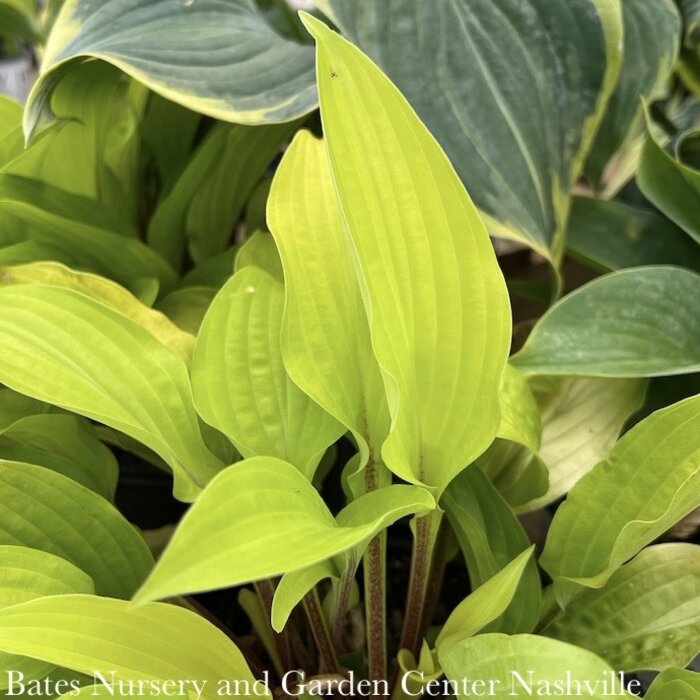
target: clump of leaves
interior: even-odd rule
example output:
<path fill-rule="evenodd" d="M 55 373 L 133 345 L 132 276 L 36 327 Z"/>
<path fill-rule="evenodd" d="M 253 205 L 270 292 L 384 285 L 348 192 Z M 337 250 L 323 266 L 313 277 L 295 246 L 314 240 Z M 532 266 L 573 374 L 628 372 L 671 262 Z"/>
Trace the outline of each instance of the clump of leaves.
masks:
<path fill-rule="evenodd" d="M 603 0 L 439 3 L 423 18 L 407 0 L 396 11 L 418 19 L 368 28 L 375 3 L 319 3 L 340 29 L 376 60 L 308 14 L 302 20 L 315 42 L 322 139 L 298 122 L 315 104 L 307 64 L 312 51 L 293 24 L 272 40 L 271 52 L 286 56 L 243 98 L 244 73 L 219 74 L 229 22 L 240 22 L 242 56 L 255 55 L 270 18 L 250 3 L 199 3 L 169 15 L 168 2 L 112 3 L 100 19 L 90 2 L 65 4 L 47 48 L 44 74 L 23 117 L 31 145 L 22 151 L 22 113 L 8 102 L 0 148 L 0 211 L 6 224 L 0 262 L 0 560 L 0 670 L 20 669 L 26 680 L 69 679 L 92 695 L 95 672 L 127 681 L 202 683 L 201 697 L 216 697 L 221 679 L 246 684 L 269 676 L 273 690 L 305 673 L 333 686 L 352 672 L 401 697 L 418 696 L 440 678 L 492 680 L 506 695 L 513 672 L 552 682 L 569 672 L 578 681 L 596 679 L 615 672 L 663 671 L 648 692 L 653 699 L 697 695 L 697 676 L 683 669 L 700 651 L 698 545 L 658 540 L 700 505 L 700 397 L 681 391 L 669 399 L 644 398 L 649 378 L 682 374 L 690 383 L 700 369 L 700 322 L 689 301 L 700 297 L 694 212 L 677 194 L 693 190 L 692 133 L 661 135 L 637 97 L 668 97 L 668 113 L 690 112 L 685 87 L 663 96 L 679 50 L 682 17 L 675 5 Z M 512 357 L 511 300 L 488 233 L 523 242 L 546 258 L 557 297 L 566 247 L 604 274 L 550 305 Z M 158 559 L 114 504 L 118 467 L 107 442 L 173 474 L 175 497 L 192 505 Z M 392 638 L 388 608 L 388 543 L 408 517 L 413 538 L 409 578 L 397 638 Z M 192 595 L 234 587 L 254 633 L 243 639 L 210 614 Z M 436 616 L 446 564 L 463 558 L 471 585 L 453 609 Z M 563 498 L 538 557 L 517 516 L 551 507 Z M 611 198 L 636 171 L 640 188 L 659 208 L 649 212 Z M 198 40 L 185 19 L 217 39 L 191 58 L 168 50 L 173 42 Z M 99 29 L 113 11 L 136 29 L 123 43 Z M 440 62 L 450 89 L 433 80 L 411 82 L 416 64 Z M 172 33 L 157 35 L 164 61 L 144 67 L 142 52 L 164 21 Z M 215 95 L 184 80 L 183 61 L 212 77 Z M 654 59 L 647 62 L 635 28 L 660 30 Z M 468 59 L 477 100 L 461 91 L 452 73 Z M 92 114 L 80 87 L 88 76 L 102 91 Z M 58 159 L 88 135 L 77 170 Z M 571 29 L 571 43 L 538 41 L 555 27 Z M 442 31 L 455 55 L 444 56 L 429 46 Z M 572 198 L 583 172 L 596 196 Z M 509 278 L 512 295 L 542 291 Z M 647 233 L 658 225 L 670 233 L 665 247 Z M 628 229 L 609 245 L 600 232 L 613 238 L 610 220 Z M 241 123 L 209 122 L 184 107 Z M 87 57 L 104 59 L 127 72 L 133 80 Z M 391 40 L 413 57 L 382 51 Z M 514 86 L 532 79 L 537 99 Z M 267 168 L 289 142 L 271 180 Z M 153 95 L 143 85 L 185 105 L 181 108 Z M 335 481 L 343 498 L 324 498 Z M 484 27 L 508 41 L 495 45 Z M 676 155 L 663 149 L 675 135 Z"/>

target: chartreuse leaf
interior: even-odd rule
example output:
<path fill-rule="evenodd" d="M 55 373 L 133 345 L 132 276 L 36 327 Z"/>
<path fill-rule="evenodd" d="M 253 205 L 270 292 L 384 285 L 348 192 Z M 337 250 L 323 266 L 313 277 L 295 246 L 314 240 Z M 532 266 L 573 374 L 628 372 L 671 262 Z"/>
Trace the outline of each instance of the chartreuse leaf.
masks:
<path fill-rule="evenodd" d="M 0 387 L 0 430 L 4 430 L 17 421 L 28 416 L 37 415 L 42 415 L 52 413 L 63 413 L 62 409 L 34 399 L 25 395 L 17 393 L 6 387 Z"/>
<path fill-rule="evenodd" d="M 94 593 L 93 580 L 85 573 L 67 561 L 51 554 L 39 550 L 16 546 L 0 545 L 0 564 L 3 573 L 0 585 L 0 610 L 27 601 L 45 596 L 76 593 Z M 0 651 L 0 689 L 6 689 L 8 685 L 8 671 L 21 672 L 28 679 L 42 678 L 54 668 L 51 664 Z"/>
<path fill-rule="evenodd" d="M 192 286 L 173 291 L 158 302 L 156 307 L 185 332 L 196 336 L 206 313 L 217 291 L 214 287 Z"/>
<path fill-rule="evenodd" d="M 434 501 L 424 489 L 405 486 L 392 486 L 357 499 L 348 507 L 351 524 L 342 526 L 343 511 L 335 520 L 318 493 L 303 474 L 290 464 L 271 457 L 256 457 L 233 465 L 216 477 L 185 516 L 152 574 L 134 598 L 138 603 L 183 593 L 224 588 L 274 576 L 321 562 L 369 539 L 400 517 L 434 508 Z"/>
<path fill-rule="evenodd" d="M 645 695 L 645 700 L 700 700 L 700 674 L 692 671 L 676 668 L 671 668 L 662 672 L 656 677 Z"/>
<path fill-rule="evenodd" d="M 379 451 L 389 431 L 389 414 L 380 369 L 372 349 L 369 327 L 331 174 L 327 152 L 323 142 L 304 131 L 297 134 L 275 175 L 268 203 L 268 221 L 280 253 L 284 270 L 286 300 L 283 323 L 282 347 L 285 364 L 293 380 L 353 434 L 361 453 L 359 468 L 364 468 L 372 453 L 373 463 L 365 475 L 367 482 L 361 490 L 377 482 Z"/>
<path fill-rule="evenodd" d="M 436 639 L 435 647 L 439 654 L 444 653 L 453 645 L 475 634 L 500 617 L 507 609 L 516 594 L 521 580 L 534 551 L 534 545 L 517 557 L 497 574 L 477 588 L 452 611 Z"/>
<path fill-rule="evenodd" d="M 103 445 L 90 422 L 81 417 L 68 414 L 49 414 L 45 415 L 30 415 L 19 419 L 0 432 L 0 459 L 29 463 L 49 468 L 70 478 L 113 502 L 118 478 L 118 464 L 110 450 Z"/>
<path fill-rule="evenodd" d="M 290 572 L 282 577 L 276 588 L 271 613 L 271 625 L 275 631 L 282 632 L 293 610 L 302 600 L 307 593 L 313 589 L 316 584 L 325 579 L 333 577 L 340 577 L 342 572 L 335 566 L 333 558 L 304 569 Z"/>
<path fill-rule="evenodd" d="M 173 264 L 179 265 L 186 243 L 195 262 L 202 262 L 223 251 L 226 247 L 249 197 L 270 163 L 292 131 L 295 124 L 249 127 L 240 125 L 218 124 L 213 127 L 158 207 L 149 225 L 148 241 Z"/>
<path fill-rule="evenodd" d="M 497 440 L 476 462 L 515 510 L 520 513 L 536 510 L 560 498 L 586 473 L 608 455 L 628 417 L 640 407 L 645 395 L 646 379 L 551 378 L 533 377 L 531 382 L 538 391 L 537 419 L 541 424 L 537 448 L 529 447 L 518 434 L 504 435 L 511 441 Z M 523 398 L 512 397 L 508 409 L 504 399 L 504 385 L 501 402 L 504 417 L 526 404 Z"/>
<path fill-rule="evenodd" d="M 491 446 L 475 463 L 485 473 L 501 495 L 516 512 L 524 512 L 528 510 L 528 504 L 545 495 L 549 487 L 549 475 L 547 467 L 537 453 L 533 453 L 517 444 L 502 440 L 496 440 Z"/>
<path fill-rule="evenodd" d="M 389 436 L 381 448 L 385 465 L 402 479 L 442 491 L 452 478 L 491 444 L 499 425 L 498 393 L 510 342 L 510 313 L 506 288 L 484 225 L 445 154 L 392 83 L 358 49 L 317 20 L 303 16 L 317 43 L 317 66 L 322 118 L 333 178 L 356 261 L 375 356 L 382 371 L 392 422 Z"/>
<path fill-rule="evenodd" d="M 41 78 L 29 97 L 24 130 L 29 135 L 51 117 L 49 102 L 51 92 L 73 59 L 95 57 L 113 64 L 157 93 L 195 111 L 226 121 L 251 124 L 289 121 L 312 110 L 316 101 L 313 78 L 313 53 L 310 48 L 282 38 L 272 30 L 254 3 L 247 0 L 199 0 L 191 4 L 169 0 L 68 0 L 63 6 L 54 24 L 44 55 Z M 107 31 L 118 21 L 123 32 Z M 192 80 L 192 69 L 197 71 L 197 80 Z M 250 75 L 257 76 L 253 85 Z M 208 39 L 203 47 L 201 37 Z"/>
<path fill-rule="evenodd" d="M 700 223 L 697 213 L 700 202 L 700 171 L 666 152 L 655 136 L 649 118 L 647 121 L 649 134 L 645 145 L 636 179 L 638 185 L 644 196 L 672 221 L 688 233 L 700 245 Z"/>
<path fill-rule="evenodd" d="M 273 237 L 269 233 L 260 230 L 253 233 L 241 246 L 236 255 L 234 263 L 234 273 L 248 266 L 255 266 L 260 268 L 280 282 L 284 284 L 284 275 L 281 260 Z"/>
<path fill-rule="evenodd" d="M 499 634 L 483 634 L 464 640 L 448 648 L 439 658 L 448 678 L 457 684 L 457 695 L 461 698 L 473 697 L 474 681 L 485 681 L 479 691 L 487 690 L 490 696 L 496 698 L 545 696 L 552 695 L 570 700 L 577 697 L 596 698 L 625 695 L 618 678 L 607 663 L 590 652 L 546 637 L 527 635 L 508 636 Z M 463 692 L 460 686 L 465 682 L 468 692 Z"/>
<path fill-rule="evenodd" d="M 159 181 L 164 191 L 168 191 L 191 157 L 197 134 L 203 120 L 202 115 L 187 109 L 154 93 L 150 92 L 139 129 L 144 152 L 150 157 L 158 175 Z"/>
<path fill-rule="evenodd" d="M 652 3 L 642 0 L 621 0 L 624 43 L 622 67 L 615 90 L 608 104 L 586 165 L 586 174 L 597 189 L 607 184 L 606 180 L 614 178 L 618 189 L 627 179 L 633 176 L 639 156 L 640 144 L 644 139 L 644 118 L 640 96 L 650 101 L 663 96 L 677 61 L 681 36 L 681 18 L 674 0 L 662 0 Z M 634 148 L 637 153 L 636 158 L 626 159 L 624 176 L 620 177 L 620 152 Z M 605 173 L 608 166 L 612 172 Z"/>
<path fill-rule="evenodd" d="M 0 611 L 0 650 L 21 654 L 90 675 L 99 672 L 109 683 L 111 679 L 127 681 L 188 681 L 185 690 L 193 690 L 196 698 L 199 691 L 191 683 L 197 681 L 203 697 L 215 699 L 219 681 L 223 679 L 247 681 L 252 685 L 254 679 L 240 651 L 220 630 L 195 613 L 173 605 L 156 603 L 136 608 L 124 601 L 85 595 L 66 595 L 45 597 Z"/>
<path fill-rule="evenodd" d="M 516 516 L 478 467 L 472 467 L 465 470 L 452 481 L 445 492 L 441 501 L 465 559 L 472 588 L 476 589 L 494 577 L 529 546 L 529 540 Z M 538 621 L 541 587 L 536 563 L 530 558 L 521 579 L 518 591 L 513 601 L 499 620 L 490 625 L 489 630 L 511 633 L 530 632 Z"/>
<path fill-rule="evenodd" d="M 577 182 L 608 99 L 614 87 L 621 63 L 622 23 L 619 0 L 577 0 L 561 3 L 544 0 L 460 0 L 425 4 L 417 0 L 393 1 L 390 13 L 385 0 L 324 0 L 320 7 L 329 11 L 336 24 L 385 71 L 407 98 L 446 151 L 494 233 L 527 243 L 551 260 L 563 254 L 563 240 L 570 188 Z"/>
<path fill-rule="evenodd" d="M 5 173 L 32 178 L 69 192 L 96 200 L 118 220 L 124 232 L 133 237 L 137 237 L 137 230 L 140 199 L 138 189 L 140 182 L 138 125 L 146 103 L 148 93 L 143 87 L 126 78 L 120 71 L 105 63 L 93 61 L 74 66 L 52 95 L 52 109 L 59 123 L 21 152 L 3 169 Z"/>
<path fill-rule="evenodd" d="M 540 448 L 542 425 L 539 408 L 528 382 L 518 371 L 509 364 L 504 374 L 499 397 L 501 418 L 496 441 L 476 460 L 479 467 L 485 471 L 499 491 L 513 507 L 518 507 L 529 500 L 542 495 L 547 490 L 548 480 L 545 465 L 536 455 Z"/>
<path fill-rule="evenodd" d="M 626 421 L 643 404 L 647 382 L 641 379 L 589 379 L 563 378 L 553 396 L 543 398 L 542 420 L 543 426 L 541 446 L 537 455 L 547 467 L 548 477 L 547 492 L 524 505 L 523 510 L 537 510 L 565 495 L 579 480 L 610 453 Z"/>
<path fill-rule="evenodd" d="M 508 364 L 504 373 L 499 399 L 501 414 L 501 421 L 497 434 L 499 438 L 505 439 L 522 445 L 533 452 L 537 452 L 540 446 L 542 431 L 542 424 L 539 410 L 533 394 L 525 378 L 514 368 Z"/>
<path fill-rule="evenodd" d="M 526 374 L 631 377 L 657 376 L 692 373 L 700 370 L 700 317 L 689 304 L 688 300 L 700 298 L 700 275 L 680 268 L 655 266 L 624 270 L 601 277 L 569 294 L 551 308 L 536 324 L 522 350 L 511 359 L 515 367 Z"/>
<path fill-rule="evenodd" d="M 113 310 L 73 290 L 41 285 L 20 285 L 0 288 L 0 381 L 17 391 L 96 420 L 125 433 L 147 445 L 169 464 L 175 476 L 175 492 L 182 500 L 193 500 L 210 478 L 224 465 L 205 446 L 193 405 L 187 367 L 181 358 L 163 345 L 142 327 Z"/>
<path fill-rule="evenodd" d="M 674 265 L 700 271 L 700 247 L 672 222 L 653 211 L 630 206 L 616 201 L 607 201 L 586 197 L 574 197 L 567 235 L 568 254 L 604 272 L 625 268 L 647 265 Z"/>
<path fill-rule="evenodd" d="M 153 564 L 153 558 L 141 536 L 107 500 L 69 478 L 46 468 L 23 463 L 0 461 L 0 545 L 18 545 L 41 550 L 68 560 L 91 576 L 98 594 L 128 598 L 143 581 Z"/>
<path fill-rule="evenodd" d="M 229 437 L 244 457 L 270 455 L 294 464 L 310 481 L 324 451 L 344 432 L 340 425 L 291 381 L 284 367 L 280 345 L 280 337 L 284 300 L 284 286 L 258 267 L 245 267 L 235 274 L 216 296 L 207 313 L 200 329 L 193 361 L 192 380 L 196 407 L 202 417 Z"/>
<path fill-rule="evenodd" d="M 42 692 L 42 697 L 46 700 L 53 700 L 54 698 L 69 697 L 72 690 L 71 683 L 74 683 L 79 689 L 79 694 L 84 695 L 86 687 L 95 687 L 88 684 L 95 682 L 93 678 L 64 668 L 56 667 L 50 674 L 40 681 Z M 28 700 L 29 698 L 36 697 L 36 692 L 31 683 L 27 683 L 23 691 L 15 689 L 12 695 L 6 691 L 0 691 L 0 698 L 7 700 L 7 698 L 15 698 L 18 700 Z M 121 696 L 115 693 L 116 698 Z M 30 694 L 31 689 L 34 693 Z"/>
<path fill-rule="evenodd" d="M 656 412 L 632 428 L 614 447 L 609 456 L 578 482 L 555 515 L 540 563 L 556 582 L 571 582 L 593 588 L 601 588 L 618 567 L 700 505 L 700 448 L 697 439 L 700 428 L 700 397 L 693 397 Z"/>
<path fill-rule="evenodd" d="M 128 286 L 135 281 L 145 278 L 156 278 L 165 289 L 174 284 L 175 272 L 157 253 L 141 242 L 123 235 L 114 220 L 98 202 L 31 179 L 14 175 L 0 174 L 0 212 L 4 226 L 0 239 L 0 264 L 9 265 L 50 259 L 101 274 Z"/>
<path fill-rule="evenodd" d="M 700 651 L 700 550 L 696 544 L 667 544 L 646 548 L 630 563 L 617 570 L 602 589 L 586 589 L 546 631 L 547 635 L 593 651 L 619 670 L 661 670 L 690 663 Z"/>
<path fill-rule="evenodd" d="M 181 330 L 163 314 L 150 308 L 142 303 L 126 289 L 108 279 L 93 274 L 75 271 L 60 264 L 51 262 L 41 262 L 19 266 L 0 268 L 0 285 L 40 284 L 75 290 L 111 308 L 146 329 L 165 346 L 182 357 L 189 364 L 194 347 L 195 341 L 194 336 Z"/>

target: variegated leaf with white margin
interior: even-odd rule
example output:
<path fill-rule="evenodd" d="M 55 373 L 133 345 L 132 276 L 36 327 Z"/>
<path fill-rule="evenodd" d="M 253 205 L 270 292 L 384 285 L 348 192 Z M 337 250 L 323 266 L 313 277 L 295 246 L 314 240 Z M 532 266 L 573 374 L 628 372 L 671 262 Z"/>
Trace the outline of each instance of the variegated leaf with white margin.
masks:
<path fill-rule="evenodd" d="M 66 0 L 54 24 L 44 54 L 41 77 L 30 95 L 25 116 L 25 133 L 29 136 L 51 119 L 50 98 L 55 85 L 73 61 L 97 58 L 113 64 L 160 95 L 196 111 L 221 120 L 249 124 L 289 121 L 311 111 L 317 105 L 313 74 L 313 53 L 310 48 L 284 38 L 275 32 L 252 0 Z M 117 21 L 121 31 L 113 31 Z"/>
<path fill-rule="evenodd" d="M 632 177 L 637 168 L 645 138 L 644 118 L 641 98 L 651 101 L 663 97 L 669 88 L 668 82 L 677 63 L 681 33 L 681 18 L 674 0 L 621 0 L 624 39 L 623 58 L 619 79 L 614 92 L 608 104 L 586 164 L 586 175 L 596 188 L 604 191 L 606 196 L 611 197 Z"/>
<path fill-rule="evenodd" d="M 620 0 L 498 0 L 437 0 L 430 2 L 414 0 L 317 0 L 318 7 L 332 18 L 338 27 L 380 66 L 405 95 L 448 154 L 494 234 L 522 241 L 556 262 L 563 253 L 570 192 L 579 177 L 620 70 L 622 51 L 622 24 Z"/>

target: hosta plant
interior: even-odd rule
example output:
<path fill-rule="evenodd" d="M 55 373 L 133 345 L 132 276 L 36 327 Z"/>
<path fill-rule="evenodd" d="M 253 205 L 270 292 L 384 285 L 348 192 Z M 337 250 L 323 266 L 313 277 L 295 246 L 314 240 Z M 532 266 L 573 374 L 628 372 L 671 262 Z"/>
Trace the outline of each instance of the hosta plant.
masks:
<path fill-rule="evenodd" d="M 400 22 L 388 22 L 381 2 L 318 2 L 339 33 L 312 15 L 293 16 L 245 1 L 192 3 L 68 0 L 55 20 L 41 77 L 24 112 L 11 102 L 0 102 L 0 589 L 0 692 L 8 697 L 45 695 L 344 696 L 608 697 L 643 692 L 637 671 L 661 671 L 647 692 L 652 700 L 699 697 L 697 674 L 685 669 L 700 652 L 700 561 L 697 545 L 666 533 L 700 508 L 700 338 L 697 212 L 678 192 L 694 193 L 692 63 L 691 3 L 524 0 L 395 3 Z M 135 528 L 118 508 L 119 459 L 126 455 L 172 476 L 174 498 L 191 505 L 164 544 Z M 508 238 L 539 253 L 548 270 L 536 281 L 504 276 L 489 234 Z M 565 294 L 565 252 L 587 264 L 592 280 Z M 532 325 L 512 316 L 524 297 L 549 306 Z M 634 176 L 655 210 L 616 197 Z M 232 619 L 217 614 L 211 591 L 223 591 Z M 531 538 L 522 525 L 551 516 L 551 525 Z M 236 47 L 224 41 L 232 25 L 242 34 Z M 402 576 L 400 546 L 411 550 Z M 118 17 L 128 32 L 106 30 Z M 467 92 L 454 77 L 468 71 Z M 451 51 L 435 52 L 439 36 Z M 187 78 L 200 70 L 210 83 Z"/>

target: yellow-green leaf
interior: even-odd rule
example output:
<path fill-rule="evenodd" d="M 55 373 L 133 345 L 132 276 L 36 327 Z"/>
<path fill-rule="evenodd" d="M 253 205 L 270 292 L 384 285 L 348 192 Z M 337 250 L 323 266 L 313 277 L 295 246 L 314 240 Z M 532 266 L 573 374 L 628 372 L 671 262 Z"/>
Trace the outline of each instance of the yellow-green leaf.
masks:
<path fill-rule="evenodd" d="M 499 422 L 498 392 L 510 341 L 510 315 L 507 293 L 486 229 L 449 160 L 398 90 L 364 54 L 320 22 L 305 15 L 305 21 L 317 42 L 317 66 L 322 118 L 334 183 L 351 243 L 370 328 L 373 349 L 383 375 L 393 425 L 381 451 L 386 466 L 403 479 L 442 491 L 453 477 L 484 450 L 495 437 Z"/>
<path fill-rule="evenodd" d="M 268 204 L 268 221 L 282 258 L 286 297 L 282 336 L 282 347 L 285 364 L 293 380 L 351 432 L 357 441 L 361 454 L 359 468 L 365 467 L 372 451 L 373 462 L 366 476 L 368 482 L 364 487 L 376 485 L 378 476 L 376 462 L 389 428 L 389 415 L 380 370 L 372 349 L 368 324 L 336 194 L 324 144 L 305 131 L 299 133 L 286 153 L 274 179 Z"/>
<path fill-rule="evenodd" d="M 356 499 L 335 519 L 318 493 L 302 473 L 290 464 L 271 457 L 257 457 L 232 465 L 215 478 L 183 519 L 153 572 L 135 596 L 135 601 L 142 602 L 190 592 L 227 588 L 312 566 L 368 540 L 400 517 L 433 509 L 436 505 L 425 489 L 411 486 L 391 486 Z"/>
<path fill-rule="evenodd" d="M 216 700 L 218 683 L 222 679 L 246 681 L 252 685 L 254 679 L 242 654 L 224 633 L 195 613 L 173 605 L 157 603 L 135 608 L 127 602 L 87 595 L 47 596 L 0 611 L 0 650 L 21 654 L 90 675 L 99 672 L 109 681 L 114 673 L 114 680 L 157 682 L 177 680 L 188 681 L 185 690 L 194 690 L 194 698 L 199 694 L 192 682 L 198 682 L 202 690 L 201 697 Z"/>
<path fill-rule="evenodd" d="M 284 367 L 280 344 L 280 338 L 284 300 L 284 287 L 262 269 L 247 266 L 235 274 L 216 296 L 206 315 L 199 333 L 193 363 L 192 379 L 196 407 L 202 417 L 229 437 L 244 457 L 269 455 L 291 462 L 311 480 L 324 451 L 344 432 L 342 426 L 292 382 Z"/>
<path fill-rule="evenodd" d="M 205 445 L 193 404 L 187 367 L 182 359 L 155 339 L 148 331 L 119 313 L 73 290 L 41 285 L 19 285 L 0 288 L 0 381 L 17 391 L 96 420 L 127 434 L 151 448 L 169 464 L 176 478 L 175 492 L 182 500 L 193 500 L 205 484 L 223 465 Z"/>

